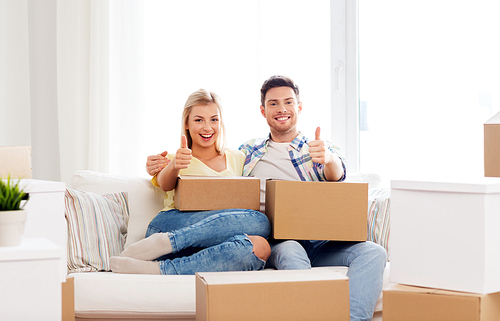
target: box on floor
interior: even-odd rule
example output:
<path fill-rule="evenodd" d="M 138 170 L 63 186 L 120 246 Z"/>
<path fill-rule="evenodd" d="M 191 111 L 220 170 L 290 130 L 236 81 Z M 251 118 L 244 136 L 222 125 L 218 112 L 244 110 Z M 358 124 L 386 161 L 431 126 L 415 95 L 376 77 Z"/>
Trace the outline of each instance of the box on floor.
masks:
<path fill-rule="evenodd" d="M 217 176 L 212 177 L 198 176 L 189 176 L 183 175 L 178 178 L 174 196 L 176 208 L 183 211 L 200 210 L 215 210 L 233 208 L 260 210 L 260 179 L 252 177 L 239 177 Z"/>
<path fill-rule="evenodd" d="M 486 177 L 500 177 L 500 112 L 499 112 L 487 121 L 484 125 L 484 171 Z"/>
<path fill-rule="evenodd" d="M 242 272 L 196 273 L 196 321 L 271 320 L 303 321 L 312 320 L 319 320 L 348 321 L 350 317 L 349 304 L 349 282 L 347 277 L 328 268 L 306 270 L 271 270 L 248 272 Z"/>
<path fill-rule="evenodd" d="M 419 286 L 485 294 L 500 291 L 500 257 L 497 252 L 500 247 L 500 234 L 498 230 L 500 223 L 500 178 L 477 177 L 472 179 L 433 181 L 391 181 L 391 188 L 391 282 Z"/>
<path fill-rule="evenodd" d="M 269 218 L 273 228 L 272 237 L 276 239 L 321 240 L 356 241 L 366 241 L 367 237 L 368 183 L 327 182 L 291 181 L 277 180 L 267 180 L 266 185 L 266 214 Z"/>
<path fill-rule="evenodd" d="M 443 320 L 464 321 L 494 321 L 499 320 L 500 312 L 500 292 L 489 294 L 479 294 L 451 291 L 394 284 L 387 289 L 383 291 L 384 304 L 383 313 L 383 321 L 439 321 Z"/>
<path fill-rule="evenodd" d="M 62 321 L 75 321 L 74 293 L 74 278 L 68 277 L 65 282 L 62 283 Z"/>

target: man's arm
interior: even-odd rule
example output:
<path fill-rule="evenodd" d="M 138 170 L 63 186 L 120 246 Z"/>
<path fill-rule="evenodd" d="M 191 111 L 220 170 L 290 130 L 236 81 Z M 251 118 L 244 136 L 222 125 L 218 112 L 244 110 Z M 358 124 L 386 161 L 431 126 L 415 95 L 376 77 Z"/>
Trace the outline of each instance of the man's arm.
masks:
<path fill-rule="evenodd" d="M 163 153 L 155 155 L 148 156 L 146 164 L 146 169 L 149 175 L 153 176 L 159 172 L 165 167 L 169 164 L 170 160 L 166 158 L 167 152 L 168 151 L 164 151 Z"/>

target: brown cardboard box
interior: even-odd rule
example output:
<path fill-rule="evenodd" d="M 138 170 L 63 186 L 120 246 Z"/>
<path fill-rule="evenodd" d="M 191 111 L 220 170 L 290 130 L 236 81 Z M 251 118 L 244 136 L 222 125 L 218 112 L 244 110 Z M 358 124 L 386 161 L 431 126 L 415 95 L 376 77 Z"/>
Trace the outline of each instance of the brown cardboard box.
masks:
<path fill-rule="evenodd" d="M 272 237 L 280 239 L 323 240 L 358 241 L 366 241 L 367 237 L 368 183 L 322 182 L 267 180 L 266 185 L 266 214 L 269 218 L 273 228 Z"/>
<path fill-rule="evenodd" d="M 456 321 L 496 321 L 500 319 L 500 292 L 496 293 L 482 295 L 473 293 L 459 292 L 394 284 L 383 292 L 383 321 L 441 321 L 445 320 Z"/>
<path fill-rule="evenodd" d="M 0 146 L 0 178 L 6 178 L 10 175 L 11 178 L 16 179 L 24 178 L 25 179 L 29 179 L 32 177 L 31 156 L 31 146 Z"/>
<path fill-rule="evenodd" d="M 238 208 L 260 210 L 260 179 L 251 177 L 239 177 L 217 176 L 212 177 L 198 176 L 179 176 L 175 190 L 175 207 L 180 210 L 186 211 L 195 210 L 215 210 L 233 208 Z"/>
<path fill-rule="evenodd" d="M 484 168 L 486 177 L 500 177 L 500 112 L 494 116 L 487 121 L 484 125 Z"/>
<path fill-rule="evenodd" d="M 234 321 L 277 320 L 296 321 L 321 320 L 348 321 L 350 317 L 349 304 L 349 282 L 347 277 L 340 273 L 327 268 L 305 270 L 273 270 L 242 272 L 196 273 L 196 321 Z"/>
<path fill-rule="evenodd" d="M 65 279 L 67 280 L 62 284 L 62 321 L 75 321 L 74 304 L 74 278 L 70 277 Z"/>

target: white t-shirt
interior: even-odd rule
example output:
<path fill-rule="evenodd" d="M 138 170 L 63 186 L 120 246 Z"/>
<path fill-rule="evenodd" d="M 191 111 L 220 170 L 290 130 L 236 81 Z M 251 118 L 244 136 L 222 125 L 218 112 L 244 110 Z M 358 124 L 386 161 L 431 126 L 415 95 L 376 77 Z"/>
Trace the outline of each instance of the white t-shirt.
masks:
<path fill-rule="evenodd" d="M 261 180 L 260 207 L 261 212 L 265 213 L 265 196 L 266 180 L 271 178 L 274 179 L 299 181 L 300 178 L 291 161 L 288 149 L 291 143 L 278 143 L 271 141 L 269 141 L 267 153 L 263 157 L 255 166 L 251 174 Z"/>

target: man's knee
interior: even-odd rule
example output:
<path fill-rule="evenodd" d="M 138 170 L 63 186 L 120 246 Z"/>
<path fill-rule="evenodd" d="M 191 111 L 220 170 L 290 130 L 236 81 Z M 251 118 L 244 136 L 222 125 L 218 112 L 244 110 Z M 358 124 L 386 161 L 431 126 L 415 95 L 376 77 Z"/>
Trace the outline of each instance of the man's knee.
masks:
<path fill-rule="evenodd" d="M 251 241 L 253 245 L 253 252 L 256 256 L 265 261 L 267 261 L 269 257 L 271 254 L 271 249 L 269 244 L 267 240 L 263 237 L 254 235 L 249 235 L 251 236 L 248 236 Z"/>
<path fill-rule="evenodd" d="M 383 247 L 376 243 L 367 241 L 362 243 L 364 245 L 362 255 L 367 259 L 378 262 L 384 266 L 386 262 L 387 258 L 387 253 L 384 247 Z"/>

